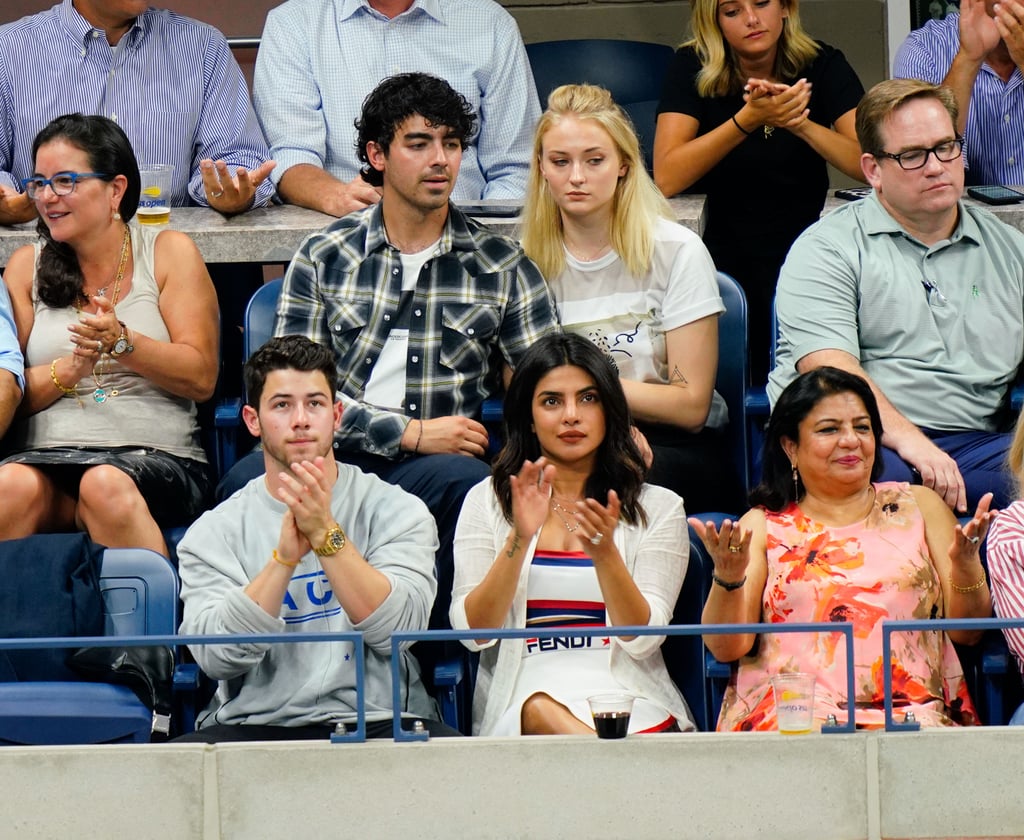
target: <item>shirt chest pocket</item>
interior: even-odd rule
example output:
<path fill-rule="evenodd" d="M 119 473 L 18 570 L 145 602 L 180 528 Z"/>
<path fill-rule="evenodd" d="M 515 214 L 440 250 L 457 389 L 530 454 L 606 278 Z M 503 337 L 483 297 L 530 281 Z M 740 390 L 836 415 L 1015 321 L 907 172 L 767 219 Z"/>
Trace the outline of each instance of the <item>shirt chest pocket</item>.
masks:
<path fill-rule="evenodd" d="M 340 350 L 349 347 L 367 325 L 369 320 L 371 304 L 367 302 L 357 302 L 341 301 L 334 306 L 328 321 L 331 334 L 336 345 Z"/>
<path fill-rule="evenodd" d="M 442 337 L 440 357 L 441 365 L 450 369 L 465 372 L 481 371 L 486 369 L 491 346 L 496 338 L 500 321 L 498 308 L 479 304 L 447 304 L 442 307 Z"/>

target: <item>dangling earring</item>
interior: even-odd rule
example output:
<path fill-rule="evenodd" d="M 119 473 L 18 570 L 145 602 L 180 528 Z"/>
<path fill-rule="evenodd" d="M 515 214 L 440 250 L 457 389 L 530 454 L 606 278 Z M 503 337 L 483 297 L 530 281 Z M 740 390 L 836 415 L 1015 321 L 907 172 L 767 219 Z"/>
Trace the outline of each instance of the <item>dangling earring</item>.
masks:
<path fill-rule="evenodd" d="M 799 474 L 797 465 L 794 461 L 792 464 L 792 474 L 794 489 L 794 501 L 798 500 L 800 495 L 799 482 Z"/>
<path fill-rule="evenodd" d="M 120 221 L 122 219 L 120 212 L 115 210 L 113 213 L 112 218 L 115 221 Z"/>

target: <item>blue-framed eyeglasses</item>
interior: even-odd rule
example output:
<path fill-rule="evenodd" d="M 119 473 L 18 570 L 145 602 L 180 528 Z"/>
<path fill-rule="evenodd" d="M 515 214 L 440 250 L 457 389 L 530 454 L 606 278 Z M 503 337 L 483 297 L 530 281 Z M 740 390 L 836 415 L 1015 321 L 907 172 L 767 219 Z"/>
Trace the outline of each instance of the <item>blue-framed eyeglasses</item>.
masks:
<path fill-rule="evenodd" d="M 35 200 L 40 192 L 49 184 L 55 195 L 67 195 L 74 192 L 78 180 L 92 178 L 109 178 L 109 174 L 97 172 L 78 173 L 74 172 L 60 172 L 49 178 L 35 176 L 21 180 L 22 186 L 30 199 Z"/>
<path fill-rule="evenodd" d="M 934 154 L 937 160 L 941 162 L 951 162 L 961 156 L 962 152 L 963 139 L 959 136 L 954 139 L 945 141 L 927 149 L 911 149 L 898 154 L 881 151 L 874 153 L 874 157 L 881 157 L 895 160 L 902 169 L 911 171 L 922 168 L 926 165 L 929 155 Z"/>

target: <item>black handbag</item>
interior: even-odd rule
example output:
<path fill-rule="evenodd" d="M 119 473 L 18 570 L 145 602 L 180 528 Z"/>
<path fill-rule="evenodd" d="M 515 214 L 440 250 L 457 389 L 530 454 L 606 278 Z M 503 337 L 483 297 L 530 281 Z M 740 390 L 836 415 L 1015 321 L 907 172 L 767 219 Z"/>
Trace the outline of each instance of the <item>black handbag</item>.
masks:
<path fill-rule="evenodd" d="M 85 679 L 122 685 L 130 689 L 153 714 L 152 733 L 166 736 L 170 729 L 174 666 L 174 658 L 171 648 L 164 646 L 143 646 L 139 647 L 88 647 L 79 649 L 67 657 L 66 664 Z"/>

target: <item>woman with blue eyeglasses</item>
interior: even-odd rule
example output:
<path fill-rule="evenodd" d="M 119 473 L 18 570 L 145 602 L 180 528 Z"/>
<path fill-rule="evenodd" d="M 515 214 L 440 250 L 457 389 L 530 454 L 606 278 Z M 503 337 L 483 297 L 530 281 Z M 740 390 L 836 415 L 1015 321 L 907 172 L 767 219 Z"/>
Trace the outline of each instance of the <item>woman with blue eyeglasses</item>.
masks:
<path fill-rule="evenodd" d="M 10 454 L 0 465 L 0 540 L 49 531 L 86 530 L 95 542 L 110 546 L 139 546 L 167 554 L 160 527 L 190 521 L 203 507 L 211 491 L 208 467 L 198 437 L 195 402 L 212 396 L 218 370 L 218 314 L 215 290 L 196 246 L 185 234 L 154 226 L 142 227 L 132 221 L 141 195 L 137 159 L 124 132 L 108 118 L 75 114 L 54 119 L 33 141 L 35 174 L 23 184 L 39 215 L 39 243 L 14 252 L 4 274 L 25 359 L 26 391 L 15 422 L 3 443 Z"/>

